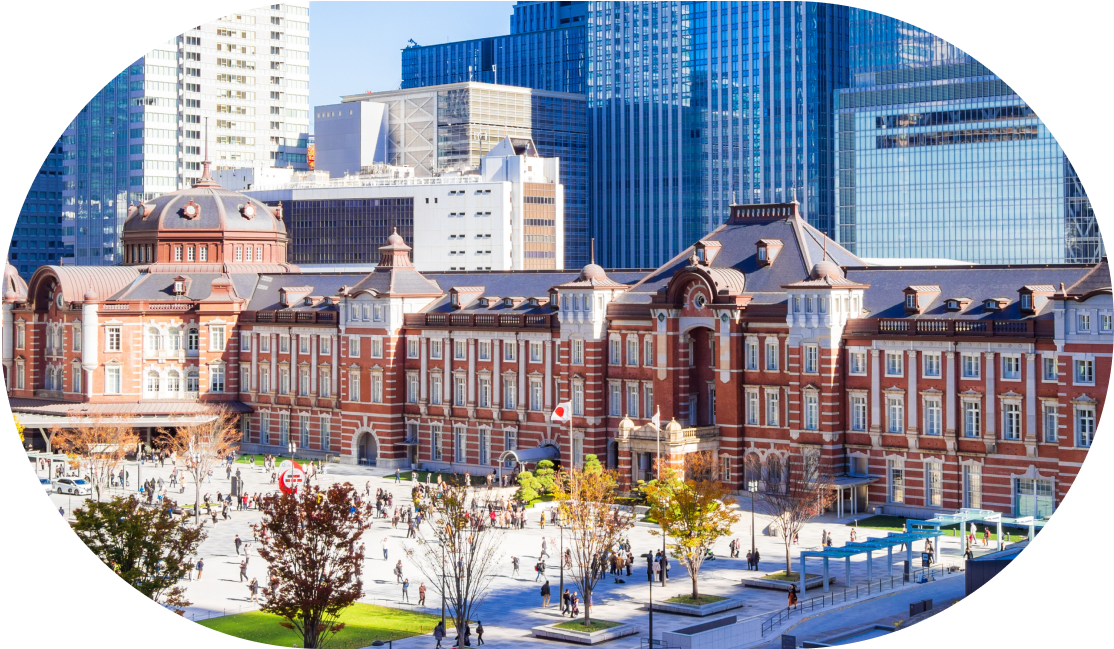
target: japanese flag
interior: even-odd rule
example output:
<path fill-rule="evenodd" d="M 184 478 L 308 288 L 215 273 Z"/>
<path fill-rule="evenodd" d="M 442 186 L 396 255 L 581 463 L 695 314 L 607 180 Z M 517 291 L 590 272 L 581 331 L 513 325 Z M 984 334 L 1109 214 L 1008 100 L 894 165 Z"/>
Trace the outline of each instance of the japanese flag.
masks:
<path fill-rule="evenodd" d="M 660 429 L 660 407 L 656 409 L 655 413 L 651 419 L 651 423 L 656 429 Z"/>
<path fill-rule="evenodd" d="M 564 423 L 570 421 L 572 413 L 572 405 L 571 401 L 566 401 L 568 402 L 558 403 L 551 417 L 551 421 Z"/>

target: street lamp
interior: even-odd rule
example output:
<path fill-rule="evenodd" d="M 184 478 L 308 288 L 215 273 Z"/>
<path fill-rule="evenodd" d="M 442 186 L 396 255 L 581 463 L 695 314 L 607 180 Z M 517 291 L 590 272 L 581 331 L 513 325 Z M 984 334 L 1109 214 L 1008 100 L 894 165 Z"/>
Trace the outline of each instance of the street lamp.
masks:
<path fill-rule="evenodd" d="M 750 495 L 750 506 L 752 517 L 751 525 L 752 537 L 752 556 L 756 550 L 755 539 L 754 501 L 754 496 L 758 489 L 758 480 L 748 480 L 747 490 Z"/>
<path fill-rule="evenodd" d="M 195 480 L 195 523 L 199 524 L 200 510 L 200 467 L 201 453 L 194 450 L 192 442 L 189 447 L 189 456 L 193 465 L 193 473 Z"/>
<path fill-rule="evenodd" d="M 288 446 L 288 450 L 291 455 L 292 460 L 296 460 L 295 453 L 296 455 L 297 446 L 295 442 L 290 442 Z"/>

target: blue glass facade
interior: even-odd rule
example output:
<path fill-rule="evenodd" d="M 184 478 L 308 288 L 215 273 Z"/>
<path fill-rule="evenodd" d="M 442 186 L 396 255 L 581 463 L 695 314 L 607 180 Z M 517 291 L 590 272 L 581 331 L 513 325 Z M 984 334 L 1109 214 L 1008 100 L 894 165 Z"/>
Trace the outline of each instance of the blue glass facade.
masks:
<path fill-rule="evenodd" d="M 511 34 L 515 34 L 554 29 L 567 26 L 573 26 L 586 21 L 588 1 L 523 1 L 519 0 L 514 7 L 510 22 Z"/>
<path fill-rule="evenodd" d="M 960 49 L 912 25 L 865 10 L 851 9 L 850 14 L 850 50 L 852 87 L 839 92 L 837 103 L 839 241 L 862 257 L 943 258 L 983 263 L 1031 263 L 1096 262 L 1103 254 L 1097 225 L 1084 189 L 1058 143 L 1038 117 L 1008 85 Z"/>
<path fill-rule="evenodd" d="M 61 137 L 51 149 L 35 177 L 19 213 L 9 252 L 10 263 L 17 268 L 21 276 L 28 280 L 38 266 L 49 264 L 58 264 L 63 256 L 73 254 L 64 249 L 62 238 L 62 172 L 63 151 Z"/>

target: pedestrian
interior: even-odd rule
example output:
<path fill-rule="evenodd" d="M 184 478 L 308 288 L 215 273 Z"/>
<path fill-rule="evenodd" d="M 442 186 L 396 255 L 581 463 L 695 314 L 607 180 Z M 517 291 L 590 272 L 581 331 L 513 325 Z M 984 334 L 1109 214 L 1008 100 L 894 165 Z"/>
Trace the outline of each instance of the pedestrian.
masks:
<path fill-rule="evenodd" d="M 388 552 L 387 539 L 383 538 L 381 542 L 382 549 L 383 555 L 383 560 L 386 561 L 388 560 Z"/>
<path fill-rule="evenodd" d="M 545 564 L 543 561 L 540 561 L 535 564 L 536 576 L 535 582 L 539 580 L 540 578 L 544 576 Z"/>
<path fill-rule="evenodd" d="M 433 634 L 437 642 L 436 647 L 439 648 L 441 647 L 441 642 L 445 635 L 445 630 L 443 622 L 438 622 L 434 629 Z"/>
<path fill-rule="evenodd" d="M 424 606 L 426 597 L 426 587 L 423 581 L 421 583 L 418 590 L 419 598 L 419 603 L 418 601 L 419 606 Z"/>
<path fill-rule="evenodd" d="M 578 592 L 574 591 L 570 599 L 572 609 L 571 616 L 575 618 L 579 615 L 579 606 L 578 608 L 579 601 Z"/>
<path fill-rule="evenodd" d="M 59 510 L 59 514 L 64 517 L 65 515 L 63 507 L 60 506 L 58 512 Z"/>
<path fill-rule="evenodd" d="M 400 472 L 400 468 L 396 467 L 395 474 L 395 483 L 400 485 L 401 481 Z"/>
<path fill-rule="evenodd" d="M 408 578 L 403 580 L 402 585 L 402 601 L 409 603 L 408 590 L 409 586 L 409 582 Z"/>
<path fill-rule="evenodd" d="M 756 548 L 754 551 L 754 569 L 755 571 L 759 570 L 760 553 Z"/>
<path fill-rule="evenodd" d="M 566 613 L 571 611 L 570 600 L 570 592 L 567 587 L 561 595 L 561 614 L 563 617 Z"/>
<path fill-rule="evenodd" d="M 239 556 L 241 545 L 242 545 L 242 541 L 238 535 L 236 535 L 235 538 L 234 543 L 237 556 L 238 554 Z"/>
<path fill-rule="evenodd" d="M 543 608 L 547 608 L 550 600 L 551 592 L 550 585 L 547 579 L 541 588 L 542 604 Z"/>
<path fill-rule="evenodd" d="M 258 580 L 254 577 L 249 584 L 250 598 L 250 602 L 257 602 L 258 593 L 259 589 Z"/>
<path fill-rule="evenodd" d="M 242 561 L 240 565 L 240 582 L 244 581 L 247 577 L 247 561 Z"/>
<path fill-rule="evenodd" d="M 511 577 L 515 577 L 515 576 L 519 575 L 519 558 L 515 556 L 512 556 L 512 565 L 513 567 Z"/>
<path fill-rule="evenodd" d="M 984 526 L 983 533 L 983 541 L 984 547 L 988 546 L 990 535 L 990 531 L 989 526 Z"/>
<path fill-rule="evenodd" d="M 477 620 L 477 624 L 476 631 L 478 641 L 477 646 L 484 644 L 483 637 L 484 629 L 481 621 Z"/>
<path fill-rule="evenodd" d="M 797 593 L 797 588 L 796 584 L 791 584 L 790 589 L 788 595 L 788 605 L 790 609 L 796 607 L 798 598 Z"/>
<path fill-rule="evenodd" d="M 747 569 L 748 571 L 753 569 L 753 552 L 749 551 L 746 556 L 747 564 Z"/>
<path fill-rule="evenodd" d="M 403 580 L 403 572 L 402 563 L 400 559 L 396 565 L 394 569 L 394 573 L 396 577 L 396 583 L 401 583 Z"/>
<path fill-rule="evenodd" d="M 202 558 L 199 558 L 196 565 L 197 575 L 197 580 L 200 581 L 204 567 L 204 563 Z"/>

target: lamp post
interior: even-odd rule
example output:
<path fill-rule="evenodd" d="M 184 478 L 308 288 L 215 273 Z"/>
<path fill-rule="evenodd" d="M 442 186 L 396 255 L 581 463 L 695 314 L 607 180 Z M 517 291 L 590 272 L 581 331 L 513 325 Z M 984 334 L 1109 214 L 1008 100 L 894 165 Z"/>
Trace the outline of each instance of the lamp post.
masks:
<path fill-rule="evenodd" d="M 297 446 L 295 442 L 290 442 L 288 445 L 288 450 L 291 455 L 292 460 L 296 460 L 296 454 Z"/>
<path fill-rule="evenodd" d="M 750 495 L 750 506 L 752 517 L 751 525 L 752 539 L 752 554 L 756 551 L 755 539 L 755 530 L 754 507 L 754 496 L 758 489 L 758 480 L 749 480 L 748 482 L 747 489 Z"/>
<path fill-rule="evenodd" d="M 199 499 L 200 485 L 200 465 L 201 453 L 193 449 L 192 443 L 189 448 L 189 456 L 193 464 L 193 473 L 195 480 L 195 523 L 200 525 L 199 521 L 200 497 Z"/>
<path fill-rule="evenodd" d="M 443 542 L 441 547 L 442 561 L 441 586 L 441 623 L 442 629 L 445 629 L 445 595 L 444 591 L 445 577 L 445 557 L 444 546 Z"/>

